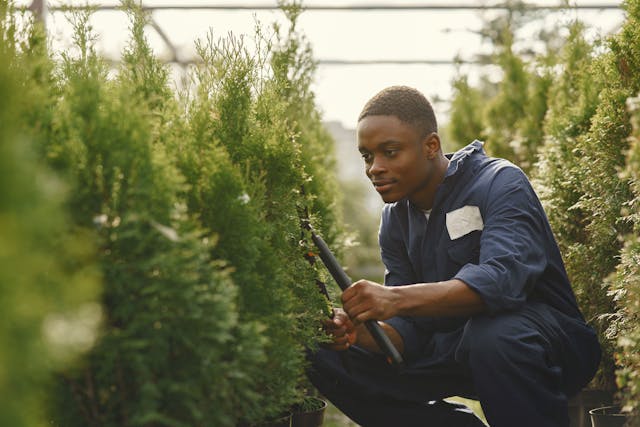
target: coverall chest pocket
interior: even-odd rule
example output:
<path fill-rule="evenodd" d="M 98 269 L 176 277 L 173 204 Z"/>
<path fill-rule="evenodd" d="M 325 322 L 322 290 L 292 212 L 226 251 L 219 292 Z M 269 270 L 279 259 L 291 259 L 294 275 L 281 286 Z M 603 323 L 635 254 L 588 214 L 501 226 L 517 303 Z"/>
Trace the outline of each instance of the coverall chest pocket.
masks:
<path fill-rule="evenodd" d="M 465 235 L 455 240 L 449 241 L 446 252 L 447 252 L 447 267 L 448 271 L 451 276 L 455 275 L 464 265 L 469 263 L 474 264 L 479 264 L 481 230 L 476 230 Z"/>

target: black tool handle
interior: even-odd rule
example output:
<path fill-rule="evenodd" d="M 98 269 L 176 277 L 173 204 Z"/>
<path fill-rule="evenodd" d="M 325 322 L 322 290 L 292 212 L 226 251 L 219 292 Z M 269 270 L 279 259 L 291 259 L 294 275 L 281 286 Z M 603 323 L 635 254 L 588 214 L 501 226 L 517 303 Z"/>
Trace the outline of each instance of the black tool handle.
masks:
<path fill-rule="evenodd" d="M 344 291 L 352 284 L 351 280 L 339 263 L 323 239 L 319 236 L 308 226 L 311 231 L 311 236 L 319 251 L 319 255 L 324 264 L 340 288 Z M 390 362 L 395 366 L 398 371 L 404 370 L 404 362 L 402 357 L 382 328 L 375 320 L 367 320 L 365 325 L 375 341 L 385 354 Z"/>

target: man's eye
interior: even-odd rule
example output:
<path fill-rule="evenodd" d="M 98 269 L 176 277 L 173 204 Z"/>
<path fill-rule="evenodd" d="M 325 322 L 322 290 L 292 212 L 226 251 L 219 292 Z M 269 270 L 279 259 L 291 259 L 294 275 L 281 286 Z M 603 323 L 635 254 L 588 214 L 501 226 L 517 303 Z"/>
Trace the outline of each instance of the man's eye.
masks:
<path fill-rule="evenodd" d="M 385 155 L 389 157 L 392 157 L 397 154 L 398 150 L 394 149 L 387 149 L 389 150 L 385 150 Z"/>
<path fill-rule="evenodd" d="M 371 161 L 372 157 L 372 155 L 368 153 L 362 153 L 361 155 L 364 161 L 368 163 Z"/>

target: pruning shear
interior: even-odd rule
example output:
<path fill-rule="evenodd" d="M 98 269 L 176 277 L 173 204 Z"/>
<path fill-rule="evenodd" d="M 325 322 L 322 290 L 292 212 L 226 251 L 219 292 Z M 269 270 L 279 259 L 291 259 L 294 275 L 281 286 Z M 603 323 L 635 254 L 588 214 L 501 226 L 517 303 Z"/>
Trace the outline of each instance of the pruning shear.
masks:
<path fill-rule="evenodd" d="M 311 234 L 311 238 L 318 249 L 320 258 L 327 269 L 338 285 L 343 291 L 350 287 L 352 282 L 329 248 L 325 241 L 314 230 L 310 223 L 307 206 L 305 208 L 305 218 L 301 219 L 301 224 L 302 228 L 308 230 Z M 397 372 L 402 372 L 405 366 L 403 358 L 379 324 L 373 320 L 367 320 L 365 325 L 371 335 L 380 348 L 385 354 L 388 362 L 395 367 Z M 328 299 L 329 296 L 324 283 L 320 282 L 321 291 Z M 340 352 L 345 354 L 347 352 Z"/>

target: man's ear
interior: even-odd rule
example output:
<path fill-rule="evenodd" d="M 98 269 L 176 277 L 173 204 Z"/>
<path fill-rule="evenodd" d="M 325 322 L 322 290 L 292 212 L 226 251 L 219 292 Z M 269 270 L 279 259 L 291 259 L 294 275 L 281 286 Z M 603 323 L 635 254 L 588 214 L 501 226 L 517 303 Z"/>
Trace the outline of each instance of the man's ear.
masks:
<path fill-rule="evenodd" d="M 432 132 L 425 136 L 423 140 L 423 149 L 428 160 L 432 160 L 436 158 L 438 154 L 441 150 L 441 144 L 439 136 L 436 132 Z"/>

